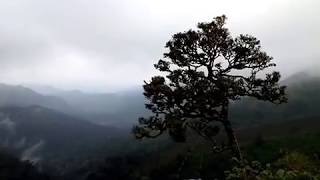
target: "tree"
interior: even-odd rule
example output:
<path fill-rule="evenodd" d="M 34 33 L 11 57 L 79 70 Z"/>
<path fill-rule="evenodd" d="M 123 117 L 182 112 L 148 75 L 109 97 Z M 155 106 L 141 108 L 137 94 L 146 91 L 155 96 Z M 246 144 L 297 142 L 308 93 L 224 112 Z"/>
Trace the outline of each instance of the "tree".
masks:
<path fill-rule="evenodd" d="M 218 134 L 221 124 L 228 138 L 228 146 L 233 152 L 236 157 L 242 159 L 241 154 L 235 134 L 228 116 L 229 108 L 230 103 L 239 100 L 243 97 L 250 97 L 278 104 L 286 102 L 285 86 L 279 86 L 280 73 L 275 71 L 271 72 L 265 70 L 275 66 L 272 62 L 272 57 L 268 56 L 266 52 L 262 51 L 259 40 L 251 35 L 240 35 L 234 39 L 230 34 L 229 30 L 225 28 L 226 16 L 222 15 L 214 18 L 212 22 L 198 24 L 198 30 L 190 30 L 175 34 L 165 45 L 169 52 L 164 53 L 164 58 L 160 60 L 153 66 L 163 74 L 162 76 L 155 76 L 148 82 L 143 85 L 144 91 L 144 95 L 148 101 L 146 108 L 152 111 L 152 115 L 147 118 L 139 118 L 139 124 L 132 129 L 137 139 L 145 137 L 154 138 L 162 134 L 167 131 L 172 138 L 177 141 L 185 141 L 187 129 L 191 129 L 207 140 L 215 144 L 214 136 Z"/>

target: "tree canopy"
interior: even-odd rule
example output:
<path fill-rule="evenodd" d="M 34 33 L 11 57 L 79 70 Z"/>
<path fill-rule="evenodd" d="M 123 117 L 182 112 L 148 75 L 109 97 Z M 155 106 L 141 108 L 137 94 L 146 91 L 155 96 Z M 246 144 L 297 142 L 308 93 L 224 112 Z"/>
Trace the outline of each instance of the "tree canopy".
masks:
<path fill-rule="evenodd" d="M 234 149 L 238 147 L 236 139 L 228 117 L 228 108 L 231 101 L 239 100 L 243 97 L 250 97 L 278 104 L 286 102 L 285 90 L 285 86 L 279 85 L 280 73 L 275 71 L 271 72 L 269 69 L 277 65 L 272 62 L 272 57 L 262 50 L 259 40 L 251 35 L 240 35 L 234 38 L 231 35 L 229 31 L 225 26 L 226 20 L 226 16 L 222 15 L 214 18 L 211 22 L 198 23 L 197 30 L 190 30 L 174 34 L 165 46 L 168 51 L 164 54 L 164 58 L 160 60 L 154 65 L 156 69 L 160 71 L 161 75 L 152 77 L 150 81 L 145 81 L 144 87 L 144 95 L 147 99 L 146 108 L 152 111 L 152 116 L 145 118 L 139 118 L 139 125 L 135 126 L 133 130 L 136 138 L 151 137 L 156 137 L 167 131 L 172 138 L 177 141 L 184 141 L 186 134 L 188 128 L 193 130 L 206 139 L 215 142 L 213 138 L 219 131 L 220 127 L 217 123 L 223 126 L 228 137 L 230 146 Z"/>

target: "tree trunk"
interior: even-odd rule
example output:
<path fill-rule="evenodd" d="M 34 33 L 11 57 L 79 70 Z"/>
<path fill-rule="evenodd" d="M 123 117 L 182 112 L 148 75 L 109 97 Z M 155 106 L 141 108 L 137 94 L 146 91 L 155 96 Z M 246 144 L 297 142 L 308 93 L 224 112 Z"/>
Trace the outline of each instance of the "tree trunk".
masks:
<path fill-rule="evenodd" d="M 226 133 L 228 138 L 229 144 L 232 149 L 232 151 L 234 155 L 237 159 L 241 161 L 243 160 L 241 151 L 239 146 L 238 141 L 232 128 L 231 124 L 229 120 L 225 120 L 223 123 L 225 130 Z"/>
<path fill-rule="evenodd" d="M 226 132 L 229 143 L 229 145 L 232 149 L 232 151 L 235 157 L 240 161 L 242 161 L 243 160 L 242 155 L 238 142 L 237 138 L 232 127 L 231 123 L 228 118 L 228 107 L 229 103 L 227 102 L 222 108 L 223 117 L 223 121 L 222 121 L 225 131 Z"/>

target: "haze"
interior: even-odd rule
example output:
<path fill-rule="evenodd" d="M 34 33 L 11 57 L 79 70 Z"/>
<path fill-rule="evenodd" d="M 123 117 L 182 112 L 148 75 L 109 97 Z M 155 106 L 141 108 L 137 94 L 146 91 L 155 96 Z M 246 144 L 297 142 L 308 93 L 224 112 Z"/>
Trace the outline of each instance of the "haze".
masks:
<path fill-rule="evenodd" d="M 98 91 L 111 92 L 139 86 L 154 73 L 153 64 L 160 58 L 165 50 L 163 46 L 173 33 L 195 28 L 197 23 L 203 21 L 209 21 L 215 16 L 226 14 L 228 18 L 227 26 L 234 35 L 242 33 L 254 35 L 261 40 L 263 48 L 273 57 L 284 77 L 308 67 L 317 65 L 320 53 L 318 49 L 320 42 L 320 21 L 318 21 L 320 2 L 316 0 L 245 0 L 240 2 L 236 0 L 221 1 L 205 0 L 192 1 L 180 0 L 134 0 L 103 1 L 99 0 L 27 0 L 1 0 L 0 5 L 0 62 L 1 72 L 0 81 L 4 83 L 48 85 L 64 89 L 80 89 L 90 91 Z"/>

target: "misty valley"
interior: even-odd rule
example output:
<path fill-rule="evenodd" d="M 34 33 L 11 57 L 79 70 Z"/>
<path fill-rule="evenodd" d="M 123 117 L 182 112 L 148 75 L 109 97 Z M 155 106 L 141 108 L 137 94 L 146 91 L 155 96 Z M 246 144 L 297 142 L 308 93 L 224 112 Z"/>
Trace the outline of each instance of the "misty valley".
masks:
<path fill-rule="evenodd" d="M 139 175 L 149 176 L 153 179 L 169 179 L 179 170 L 182 160 L 178 158 L 188 155 L 189 151 L 196 152 L 194 156 L 203 156 L 210 151 L 203 141 L 192 132 L 192 136 L 188 138 L 185 144 L 176 143 L 166 136 L 159 139 L 141 140 L 136 140 L 131 132 L 132 127 L 136 122 L 137 117 L 148 114 L 143 105 L 144 101 L 142 94 L 139 89 L 135 89 L 121 93 L 105 94 L 89 94 L 78 91 L 60 91 L 47 93 L 42 87 L 42 91 L 29 87 L 0 84 L 0 133 L 1 155 L 5 160 L 1 160 L 2 166 L 17 166 L 12 179 L 15 175 L 25 176 L 20 168 L 31 168 L 30 176 L 24 177 L 33 179 L 35 175 L 42 179 L 47 177 L 61 179 L 91 179 L 98 178 L 129 179 Z M 317 106 L 320 102 L 320 76 L 316 74 L 310 74 L 302 72 L 294 75 L 281 82 L 289 86 L 288 92 L 290 100 L 287 104 L 280 106 L 245 98 L 239 102 L 232 104 L 230 113 L 241 142 L 249 149 L 260 140 L 261 145 L 256 145 L 258 150 L 262 146 L 276 146 L 264 151 L 268 154 L 253 150 L 251 156 L 259 155 L 261 159 L 272 158 L 270 153 L 277 154 L 281 148 L 289 148 L 283 144 L 278 144 L 281 139 L 287 137 L 300 139 L 313 137 L 315 144 L 304 144 L 308 141 L 300 140 L 302 144 L 290 148 L 298 151 L 303 150 L 307 146 L 306 155 L 312 149 L 314 154 L 319 153 L 320 139 L 319 132 L 320 126 L 319 119 L 320 115 Z M 191 169 L 195 164 L 188 164 L 198 159 L 191 156 L 186 165 L 180 170 L 182 174 L 190 174 L 195 177 L 198 171 L 209 171 L 204 169 Z M 203 164 L 209 163 L 205 158 L 201 160 Z M 22 164 L 26 162 L 30 163 L 30 167 Z M 172 171 L 165 169 L 170 166 Z M 7 159 L 7 156 L 12 156 L 12 159 Z M 6 177 L 2 172 L 1 176 Z"/>

